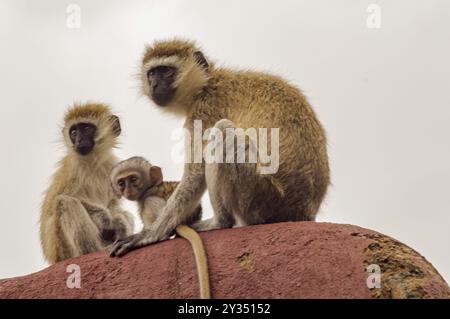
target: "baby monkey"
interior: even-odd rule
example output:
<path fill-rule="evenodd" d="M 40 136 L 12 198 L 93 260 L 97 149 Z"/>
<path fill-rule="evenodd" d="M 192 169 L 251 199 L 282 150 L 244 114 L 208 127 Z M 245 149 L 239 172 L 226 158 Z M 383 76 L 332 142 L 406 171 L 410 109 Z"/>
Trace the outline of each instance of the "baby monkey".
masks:
<path fill-rule="evenodd" d="M 145 228 L 149 228 L 153 222 L 154 223 L 158 216 L 165 206 L 167 201 L 180 182 L 164 182 L 161 167 L 151 165 L 145 158 L 139 157 L 133 157 L 118 163 L 114 166 L 111 172 L 111 178 L 112 188 L 118 197 L 124 196 L 126 199 L 138 202 L 139 212 Z M 210 299 L 209 278 L 206 255 L 201 238 L 193 229 L 185 225 L 178 225 L 175 230 L 177 234 L 189 241 L 193 249 L 196 262 L 197 270 L 199 281 L 200 297 L 203 299 Z M 201 219 L 202 211 L 201 205 L 198 205 L 187 224 L 191 224 Z"/>
<path fill-rule="evenodd" d="M 111 172 L 111 181 L 114 192 L 119 198 L 123 196 L 128 200 L 138 202 L 139 213 L 145 228 L 148 228 L 155 220 L 166 204 L 167 201 L 180 182 L 173 182 L 163 181 L 163 175 L 160 167 L 152 165 L 145 158 L 136 156 L 120 162 L 114 166 Z M 186 224 L 191 224 L 201 219 L 202 209 L 200 205 L 195 208 L 195 213 L 191 219 Z"/>

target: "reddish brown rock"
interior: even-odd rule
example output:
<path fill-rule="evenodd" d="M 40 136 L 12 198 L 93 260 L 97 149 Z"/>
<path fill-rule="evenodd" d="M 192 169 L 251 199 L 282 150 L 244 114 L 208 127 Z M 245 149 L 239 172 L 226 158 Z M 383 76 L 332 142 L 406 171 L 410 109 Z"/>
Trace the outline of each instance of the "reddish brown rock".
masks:
<path fill-rule="evenodd" d="M 430 263 L 414 250 L 391 238 L 357 226 L 308 222 L 292 222 L 213 231 L 201 234 L 206 246 L 209 262 L 212 294 L 214 298 L 408 298 L 450 298 L 449 286 Z M 189 245 L 184 239 L 178 238 L 134 251 L 121 258 L 109 258 L 105 251 L 83 256 L 62 262 L 30 275 L 0 281 L 0 298 L 198 298 L 198 284 L 193 254 Z M 365 269 L 368 264 L 378 264 L 382 270 L 381 288 L 368 289 L 366 282 L 368 275 Z M 81 289 L 68 289 L 66 283 L 69 274 L 65 271 L 69 264 L 78 264 L 81 269 Z"/>

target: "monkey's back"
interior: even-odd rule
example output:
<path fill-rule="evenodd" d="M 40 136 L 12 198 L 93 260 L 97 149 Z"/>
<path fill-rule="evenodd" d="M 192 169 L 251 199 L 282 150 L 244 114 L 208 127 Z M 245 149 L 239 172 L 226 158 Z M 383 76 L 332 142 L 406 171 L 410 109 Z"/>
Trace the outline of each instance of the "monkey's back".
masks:
<path fill-rule="evenodd" d="M 40 222 L 40 237 L 43 253 L 46 259 L 51 263 L 56 263 L 67 248 L 61 247 L 58 249 L 57 243 L 63 243 L 59 239 L 61 230 L 56 220 L 56 200 L 59 195 L 63 194 L 67 183 L 67 177 L 70 173 L 69 164 L 69 159 L 66 157 L 59 162 L 58 167 L 52 178 L 52 182 L 47 189 L 46 194 L 41 207 Z"/>
<path fill-rule="evenodd" d="M 226 69 L 218 69 L 213 71 L 212 77 L 206 95 L 207 103 L 217 109 L 216 121 L 226 117 L 235 123 L 235 127 L 244 129 L 253 128 L 264 128 L 268 130 L 267 147 L 271 147 L 270 128 L 279 128 L 279 170 L 273 175 L 280 183 L 285 192 L 284 201 L 286 209 L 292 207 L 313 218 L 317 211 L 329 185 L 329 170 L 326 135 L 324 130 L 309 102 L 300 89 L 290 84 L 280 77 L 265 73 L 249 71 L 234 71 Z M 215 124 L 206 123 L 211 126 Z"/>

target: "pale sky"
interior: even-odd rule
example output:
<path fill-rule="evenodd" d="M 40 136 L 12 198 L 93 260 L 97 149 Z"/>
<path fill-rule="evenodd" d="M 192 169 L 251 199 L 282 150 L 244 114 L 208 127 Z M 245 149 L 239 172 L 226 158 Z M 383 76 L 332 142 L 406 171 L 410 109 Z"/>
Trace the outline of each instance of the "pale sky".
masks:
<path fill-rule="evenodd" d="M 43 1 L 1 0 L 0 5 L 0 101 L 0 134 L 2 138 L 0 224 L 0 278 L 23 275 L 46 268 L 39 243 L 38 230 L 39 207 L 55 165 L 62 155 L 59 126 L 66 107 L 77 101 L 99 101 L 109 103 L 121 117 L 123 130 L 121 149 L 116 152 L 122 158 L 141 154 L 163 168 L 167 180 L 181 178 L 182 166 L 171 159 L 173 129 L 181 126 L 181 121 L 161 113 L 147 100 L 138 96 L 138 83 L 135 77 L 145 45 L 156 39 L 180 36 L 195 40 L 202 46 L 206 55 L 222 65 L 263 70 L 281 75 L 304 90 L 327 131 L 333 183 L 317 220 L 358 225 L 392 236 L 420 252 L 450 281 L 450 202 L 449 198 L 450 162 L 450 2 L 446 0 L 355 1 L 351 0 L 279 1 L 196 1 L 192 0 L 136 1 L 75 1 L 81 9 L 81 27 L 73 30 L 67 26 L 67 7 L 73 1 L 51 0 Z M 374 2 L 381 11 L 379 28 L 369 28 L 374 26 L 367 7 Z M 211 209 L 205 197 L 205 218 L 212 215 Z"/>

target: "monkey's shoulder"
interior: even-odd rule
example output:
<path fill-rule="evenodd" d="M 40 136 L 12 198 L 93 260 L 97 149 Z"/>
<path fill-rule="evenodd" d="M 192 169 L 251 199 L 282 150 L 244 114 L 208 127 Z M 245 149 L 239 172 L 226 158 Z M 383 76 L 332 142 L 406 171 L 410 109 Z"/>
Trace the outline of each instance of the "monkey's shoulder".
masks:
<path fill-rule="evenodd" d="M 46 193 L 46 199 L 51 199 L 62 193 L 64 193 L 68 185 L 71 185 L 72 176 L 67 157 L 61 160 L 58 164 L 58 166 L 54 173 L 53 173 L 51 178 L 51 182 L 48 187 Z"/>
<path fill-rule="evenodd" d="M 109 172 L 112 166 L 109 162 L 99 167 L 78 167 L 70 163 L 70 159 L 65 158 L 60 163 L 52 178 L 52 182 L 49 186 L 47 190 L 45 201 L 51 201 L 59 195 L 65 195 L 83 199 L 89 199 L 107 206 L 114 197 L 111 188 L 109 180 Z"/>
<path fill-rule="evenodd" d="M 240 70 L 236 71 L 221 69 L 211 78 L 208 88 L 205 90 L 204 103 L 215 106 L 213 109 L 217 112 L 222 112 L 221 117 L 233 117 L 237 110 L 252 114 L 256 112 L 262 112 L 263 114 L 283 110 L 290 113 L 300 113 L 300 110 L 307 106 L 306 98 L 298 87 L 290 83 L 280 76 L 264 72 Z M 198 117 L 202 118 L 200 113 L 206 109 L 199 102 L 199 107 L 195 110 L 199 113 Z M 204 118 L 214 117 L 214 114 L 205 114 Z M 256 116 L 252 116 L 252 123 Z"/>

